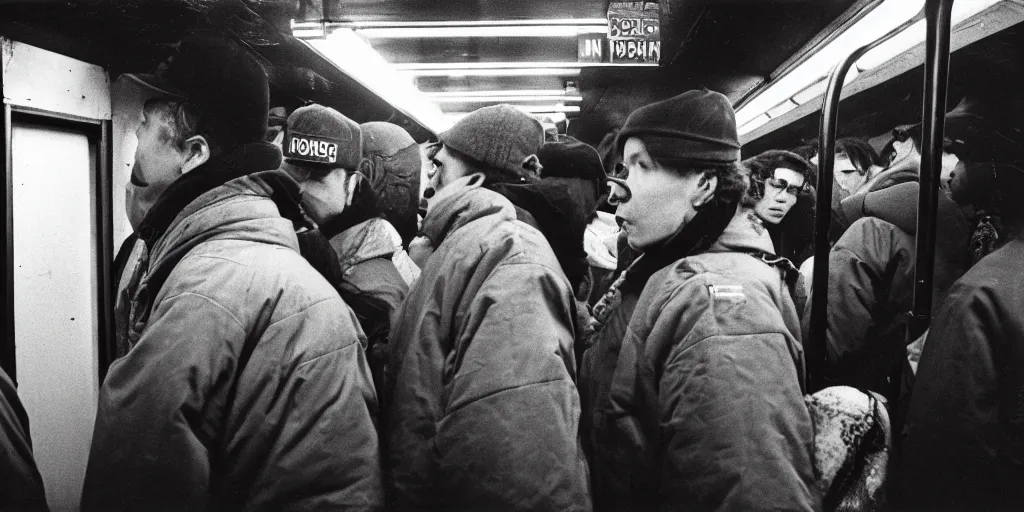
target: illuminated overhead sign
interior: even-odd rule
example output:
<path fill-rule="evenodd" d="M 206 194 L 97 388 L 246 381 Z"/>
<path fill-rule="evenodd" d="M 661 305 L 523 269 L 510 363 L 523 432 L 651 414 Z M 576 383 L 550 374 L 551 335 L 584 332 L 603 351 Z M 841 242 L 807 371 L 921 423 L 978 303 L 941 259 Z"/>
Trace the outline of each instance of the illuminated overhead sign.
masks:
<path fill-rule="evenodd" d="M 585 63 L 598 62 L 618 64 L 657 64 L 661 56 L 660 25 L 660 5 L 653 2 L 611 2 L 607 12 L 608 34 L 581 34 L 578 38 L 578 61 Z"/>

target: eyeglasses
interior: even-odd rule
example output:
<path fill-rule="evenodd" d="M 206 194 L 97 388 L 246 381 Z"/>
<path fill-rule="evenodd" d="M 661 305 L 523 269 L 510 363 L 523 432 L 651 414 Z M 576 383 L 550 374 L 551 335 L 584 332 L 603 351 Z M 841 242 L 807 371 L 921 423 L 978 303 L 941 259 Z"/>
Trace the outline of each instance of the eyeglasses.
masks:
<path fill-rule="evenodd" d="M 603 192 L 607 195 L 607 202 L 612 205 L 616 206 L 629 201 L 632 197 L 632 193 L 626 182 L 629 173 L 628 168 L 621 163 L 617 163 L 611 176 L 606 177 L 605 188 Z M 622 191 L 616 192 L 616 187 Z"/>
<path fill-rule="evenodd" d="M 792 185 L 787 180 L 773 177 L 770 177 L 765 180 L 765 183 L 777 191 L 780 192 L 784 191 L 795 196 L 806 189 L 806 183 L 799 185 Z"/>
<path fill-rule="evenodd" d="M 440 141 L 427 146 L 427 157 L 431 163 L 431 168 L 427 175 L 428 179 L 432 179 L 437 173 L 443 165 L 440 161 L 436 160 L 436 156 L 444 146 Z"/>

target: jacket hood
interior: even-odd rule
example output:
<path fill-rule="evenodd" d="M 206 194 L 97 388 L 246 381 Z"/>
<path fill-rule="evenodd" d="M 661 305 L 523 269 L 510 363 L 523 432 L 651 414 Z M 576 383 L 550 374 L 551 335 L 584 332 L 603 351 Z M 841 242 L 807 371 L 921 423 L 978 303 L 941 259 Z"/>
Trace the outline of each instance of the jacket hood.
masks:
<path fill-rule="evenodd" d="M 298 241 L 295 235 L 300 193 L 298 185 L 283 171 L 274 170 L 259 172 L 232 180 L 202 194 L 182 210 L 170 224 L 161 238 L 157 240 L 151 251 L 151 273 L 172 253 L 186 252 L 203 242 L 215 239 L 228 239 L 249 241 L 282 246 L 299 251 Z"/>
<path fill-rule="evenodd" d="M 587 212 L 582 200 L 574 196 L 571 190 L 565 184 L 554 182 L 543 181 L 526 184 L 499 184 L 489 187 L 511 201 L 515 205 L 531 215 L 537 227 L 545 237 L 574 288 L 578 286 L 587 270 L 587 255 L 584 249 L 584 236 L 587 226 Z"/>
<path fill-rule="evenodd" d="M 430 200 L 427 214 L 422 222 L 421 233 L 428 239 L 434 247 L 438 247 L 450 233 L 475 220 L 492 215 L 499 215 L 508 220 L 517 220 L 515 206 L 507 199 L 496 192 L 482 188 L 463 178 L 448 185 Z"/>
<path fill-rule="evenodd" d="M 760 251 L 771 254 L 776 252 L 767 229 L 751 210 L 744 208 L 739 208 L 733 218 L 714 244 L 708 249 L 707 253 L 740 252 Z"/>
<path fill-rule="evenodd" d="M 330 244 L 337 254 L 341 272 L 366 261 L 377 258 L 391 258 L 395 253 L 403 250 L 401 238 L 395 228 L 386 220 L 382 218 L 373 218 L 348 229 L 330 239 Z"/>

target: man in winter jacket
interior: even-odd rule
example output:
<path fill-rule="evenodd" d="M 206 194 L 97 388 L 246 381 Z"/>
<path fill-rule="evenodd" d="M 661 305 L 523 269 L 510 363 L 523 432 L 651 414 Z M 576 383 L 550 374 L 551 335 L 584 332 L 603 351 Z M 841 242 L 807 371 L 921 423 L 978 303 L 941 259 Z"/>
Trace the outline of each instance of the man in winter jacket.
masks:
<path fill-rule="evenodd" d="M 817 386 L 844 385 L 866 388 L 895 397 L 898 383 L 889 383 L 889 377 L 902 362 L 907 316 L 913 305 L 913 286 L 916 261 L 917 202 L 919 195 L 919 183 L 913 181 L 862 194 L 857 194 L 843 201 L 845 218 L 853 222 L 830 252 L 826 345 L 827 360 L 823 364 L 824 375 L 817 375 Z M 982 204 L 971 197 L 952 198 L 940 192 L 937 207 L 937 224 L 939 228 L 936 239 L 932 302 L 936 307 L 943 302 L 952 284 L 967 271 L 972 263 L 970 244 L 978 225 L 973 212 Z M 987 136 L 971 135 L 988 131 L 985 121 L 959 108 L 947 114 L 947 137 L 960 142 L 953 149 L 967 158 L 989 160 L 970 153 L 985 149 Z M 809 336 L 809 308 L 804 316 L 805 339 Z M 969 123 L 963 120 L 965 115 L 971 118 Z"/>
<path fill-rule="evenodd" d="M 379 509 L 383 504 L 378 443 L 374 423 L 376 400 L 356 319 L 331 286 L 299 255 L 294 223 L 302 220 L 298 185 L 280 170 L 281 150 L 262 140 L 267 124 L 269 90 L 266 76 L 257 61 L 237 45 L 218 40 L 194 38 L 182 41 L 174 59 L 157 74 L 134 77 L 155 92 L 156 98 L 147 102 L 137 134 L 139 142 L 128 191 L 129 220 L 149 250 L 132 281 L 127 354 L 112 364 L 99 394 L 99 406 L 82 501 L 82 510 L 194 510 L 201 509 L 262 510 Z"/>
<path fill-rule="evenodd" d="M 19 398 L 14 384 L 3 370 L 0 370 L 0 510 L 25 511 L 48 511 L 42 479 L 34 461 L 29 431 L 28 418 Z"/>
<path fill-rule="evenodd" d="M 579 387 L 584 401 L 583 432 L 591 471 L 595 510 L 817 510 L 820 506 L 813 465 L 813 429 L 803 396 L 803 363 L 797 314 L 784 277 L 792 268 L 770 255 L 773 243 L 754 213 L 736 207 L 746 189 L 734 114 L 727 97 L 711 91 L 697 89 L 634 111 L 621 131 L 618 145 L 628 172 L 615 179 L 611 200 L 617 204 L 629 245 L 641 253 L 594 308 L 598 326 L 595 343 L 585 352 Z"/>
<path fill-rule="evenodd" d="M 949 187 L 956 194 L 971 181 L 976 192 L 993 198 L 991 212 L 1001 218 L 1000 247 L 979 261 L 953 285 L 945 302 L 936 310 L 919 365 L 902 438 L 901 497 L 905 510 L 1019 510 L 1024 502 L 1024 394 L 1024 271 L 1024 208 L 1020 199 L 1024 191 L 1024 158 L 1012 163 L 959 166 Z"/>
<path fill-rule="evenodd" d="M 382 385 L 384 360 L 391 325 L 411 283 L 419 271 L 403 249 L 401 237 L 393 225 L 382 217 L 381 201 L 374 184 L 383 181 L 386 170 L 379 159 L 364 160 L 363 132 L 359 125 L 335 110 L 318 104 L 298 108 L 288 117 L 283 147 L 284 157 L 282 168 L 299 183 L 307 212 L 318 225 L 318 229 L 301 233 L 300 240 L 315 257 L 316 265 L 353 310 L 367 338 L 367 353 L 377 389 Z M 327 144 L 326 157 L 301 151 L 302 140 L 313 140 Z M 410 147 L 415 158 L 415 166 L 419 167 L 419 147 Z"/>
<path fill-rule="evenodd" d="M 576 365 L 573 354 L 575 311 L 571 286 L 547 240 L 538 229 L 518 219 L 526 217 L 511 200 L 485 186 L 505 183 L 514 185 L 534 181 L 538 169 L 536 153 L 544 138 L 540 123 L 507 104 L 476 110 L 442 135 L 433 155 L 428 208 L 419 237 L 412 245 L 424 262 L 421 276 L 412 287 L 393 329 L 385 392 L 390 479 L 389 498 L 398 510 L 590 510 L 590 501 L 586 465 L 578 442 L 579 398 L 574 384 Z"/>

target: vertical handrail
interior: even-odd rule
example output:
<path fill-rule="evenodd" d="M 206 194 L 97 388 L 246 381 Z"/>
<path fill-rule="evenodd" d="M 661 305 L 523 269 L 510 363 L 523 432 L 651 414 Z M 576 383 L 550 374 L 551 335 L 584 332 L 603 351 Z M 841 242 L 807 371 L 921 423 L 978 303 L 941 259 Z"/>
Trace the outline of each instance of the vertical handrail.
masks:
<path fill-rule="evenodd" d="M 809 387 L 812 392 L 822 387 L 826 360 L 825 346 L 826 340 L 829 263 L 828 256 L 830 251 L 829 232 L 831 223 L 834 168 L 834 158 L 839 106 L 843 84 L 850 68 L 865 54 L 908 28 L 919 20 L 920 14 L 895 28 L 880 38 L 859 48 L 847 56 L 831 71 L 823 101 L 819 128 L 818 169 L 814 239 L 814 264 L 813 268 L 811 313 L 809 325 L 809 339 L 804 341 L 805 356 L 810 375 Z"/>
<path fill-rule="evenodd" d="M 907 338 L 908 343 L 917 339 L 927 330 L 931 316 L 934 257 L 937 223 L 937 209 L 944 134 L 944 117 L 947 101 L 949 66 L 951 11 L 954 0 L 928 0 L 925 7 L 927 26 L 922 123 L 923 130 L 916 245 L 915 280 L 913 300 L 913 311 L 908 323 Z M 898 393 L 903 365 L 899 364 L 892 383 Z"/>

